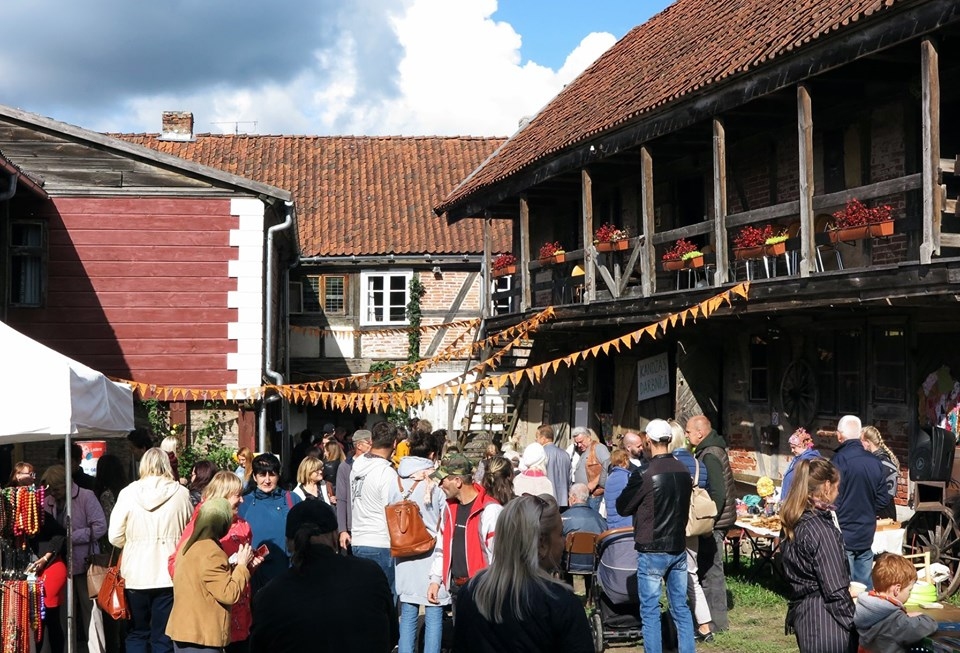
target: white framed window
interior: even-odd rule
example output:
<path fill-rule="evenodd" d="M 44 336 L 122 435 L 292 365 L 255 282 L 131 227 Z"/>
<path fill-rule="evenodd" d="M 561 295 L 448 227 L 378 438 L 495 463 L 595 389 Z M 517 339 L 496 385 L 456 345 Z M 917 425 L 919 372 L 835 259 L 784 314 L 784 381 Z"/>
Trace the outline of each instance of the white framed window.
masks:
<path fill-rule="evenodd" d="M 409 284 L 413 274 L 413 270 L 395 270 L 390 272 L 365 271 L 360 274 L 360 296 L 361 308 L 360 321 L 361 325 L 407 325 L 406 307 L 409 302 Z"/>
<path fill-rule="evenodd" d="M 9 239 L 10 273 L 8 293 L 10 305 L 25 307 L 39 307 L 43 305 L 44 291 L 44 272 L 46 236 L 46 226 L 44 222 L 15 220 L 11 222 Z"/>
<path fill-rule="evenodd" d="M 348 315 L 347 293 L 348 279 L 346 275 L 310 275 L 302 278 L 298 285 L 300 289 L 300 310 L 295 312 L 308 313 L 324 313 L 330 315 Z"/>
<path fill-rule="evenodd" d="M 511 313 L 513 296 L 509 296 L 497 297 L 492 300 L 492 311 L 494 315 L 502 315 Z M 491 279 L 494 293 L 498 293 L 510 291 L 513 287 L 513 275 L 507 275 Z"/>

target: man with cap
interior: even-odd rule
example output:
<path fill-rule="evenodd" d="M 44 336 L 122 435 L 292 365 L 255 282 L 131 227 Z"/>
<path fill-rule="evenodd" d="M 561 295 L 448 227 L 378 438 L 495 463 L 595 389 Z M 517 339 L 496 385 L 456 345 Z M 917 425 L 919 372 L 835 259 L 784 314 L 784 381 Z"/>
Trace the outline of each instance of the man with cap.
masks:
<path fill-rule="evenodd" d="M 489 565 L 493 552 L 496 521 L 503 507 L 492 497 L 488 496 L 482 486 L 472 482 L 473 465 L 463 454 L 456 452 L 445 455 L 439 467 L 430 477 L 438 481 L 447 498 L 448 509 L 444 518 L 442 538 L 437 544 L 430 574 L 430 584 L 428 590 L 428 601 L 437 602 L 440 585 L 446 586 L 455 603 L 457 591 L 477 573 Z"/>
<path fill-rule="evenodd" d="M 695 641 L 691 614 L 687 603 L 687 566 L 685 530 L 688 518 L 692 486 L 690 473 L 684 464 L 672 456 L 668 448 L 673 434 L 670 426 L 665 420 L 655 419 L 648 424 L 646 432 L 652 456 L 645 471 L 634 471 L 616 503 L 618 514 L 634 516 L 634 538 L 637 555 L 637 580 L 645 652 L 658 653 L 662 650 L 660 615 L 661 582 L 665 581 L 670 611 L 677 629 L 679 653 L 695 653 Z"/>
<path fill-rule="evenodd" d="M 383 571 L 373 561 L 338 555 L 337 518 L 332 508 L 322 501 L 308 501 L 296 505 L 288 514 L 286 524 L 287 547 L 292 553 L 292 567 L 276 578 L 255 597 L 253 605 L 253 622 L 250 638 L 250 651 L 277 653 L 364 651 L 388 653 L 398 641 L 399 625 L 391 590 Z"/>
<path fill-rule="evenodd" d="M 350 476 L 354 459 L 369 452 L 371 447 L 372 433 L 366 429 L 359 429 L 352 435 L 353 454 L 340 464 L 337 472 L 336 487 L 341 488 L 350 488 Z M 338 519 L 339 541 L 340 548 L 347 553 L 351 541 L 352 511 L 352 502 L 349 498 L 349 490 L 343 491 L 347 496 L 347 500 L 337 502 L 336 510 Z"/>

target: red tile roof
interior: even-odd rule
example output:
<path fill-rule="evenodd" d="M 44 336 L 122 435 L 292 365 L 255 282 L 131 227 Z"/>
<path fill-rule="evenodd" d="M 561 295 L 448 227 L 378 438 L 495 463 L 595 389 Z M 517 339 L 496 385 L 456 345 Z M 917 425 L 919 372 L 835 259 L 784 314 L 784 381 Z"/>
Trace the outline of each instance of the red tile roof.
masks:
<path fill-rule="evenodd" d="M 598 134 L 619 128 L 673 101 L 704 90 L 745 73 L 872 14 L 903 4 L 905 0 L 679 0 L 640 26 L 634 28 L 553 99 L 526 127 L 509 139 L 499 151 L 437 206 L 437 212 L 445 211 L 535 163 Z"/>
<path fill-rule="evenodd" d="M 471 220 L 449 225 L 430 210 L 501 144 L 504 138 L 456 137 L 345 137 L 222 135 L 198 134 L 193 142 L 163 141 L 155 134 L 110 134 L 115 137 L 292 192 L 296 206 L 301 252 L 304 256 L 333 256 L 422 253 L 443 254 L 482 253 L 482 221 Z M 494 220 L 495 252 L 510 248 L 510 227 L 508 221 Z"/>

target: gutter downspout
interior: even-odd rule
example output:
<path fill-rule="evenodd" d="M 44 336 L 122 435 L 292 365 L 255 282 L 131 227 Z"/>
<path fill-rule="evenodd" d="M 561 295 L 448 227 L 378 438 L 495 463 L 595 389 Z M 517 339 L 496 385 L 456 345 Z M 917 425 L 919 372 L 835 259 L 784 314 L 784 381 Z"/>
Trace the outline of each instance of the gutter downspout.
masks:
<path fill-rule="evenodd" d="M 17 189 L 18 175 L 14 173 L 10 173 L 9 177 L 9 181 L 7 185 L 7 189 L 3 191 L 0 191 L 0 201 L 5 201 L 11 199 L 15 194 Z"/>
<path fill-rule="evenodd" d="M 3 224 L 9 223 L 10 214 L 9 203 L 6 201 L 10 199 L 16 194 L 18 178 L 17 173 L 10 173 L 7 188 L 0 192 L 0 202 L 4 202 L 3 211 Z M 0 294 L 0 319 L 6 322 L 8 308 L 5 294 Z M 4 243 L 5 237 L 0 237 L 0 243 Z M 0 256 L 0 262 L 4 259 Z M 68 626 L 71 624 L 68 619 Z M 0 274 L 1 279 L 3 274 Z"/>
<path fill-rule="evenodd" d="M 284 202 L 286 216 L 284 222 L 268 228 L 266 245 L 267 249 L 265 303 L 266 310 L 265 323 L 265 356 L 264 373 L 277 385 L 281 385 L 285 382 L 283 375 L 274 369 L 274 352 L 277 338 L 275 334 L 273 301 L 275 292 L 274 275 L 275 260 L 274 247 L 274 234 L 289 229 L 293 224 L 293 202 Z M 267 451 L 266 411 L 268 398 L 264 396 L 261 406 L 258 439 L 258 451 L 263 452 Z M 280 397 L 275 396 L 274 401 Z"/>

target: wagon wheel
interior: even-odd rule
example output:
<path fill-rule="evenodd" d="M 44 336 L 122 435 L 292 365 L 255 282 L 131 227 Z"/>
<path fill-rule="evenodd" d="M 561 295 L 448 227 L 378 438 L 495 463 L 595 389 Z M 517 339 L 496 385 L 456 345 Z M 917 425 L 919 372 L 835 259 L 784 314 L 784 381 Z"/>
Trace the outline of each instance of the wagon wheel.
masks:
<path fill-rule="evenodd" d="M 930 551 L 930 563 L 937 562 L 950 568 L 950 581 L 938 588 L 938 600 L 945 600 L 954 594 L 960 586 L 960 530 L 951 510 L 945 507 L 942 511 L 925 511 L 915 513 L 906 526 L 904 549 L 908 554 L 916 554 Z"/>
<path fill-rule="evenodd" d="M 795 427 L 808 427 L 813 420 L 817 411 L 819 396 L 815 372 L 806 360 L 796 360 L 789 364 L 784 373 L 781 381 L 780 392 L 781 405 L 785 415 Z"/>

